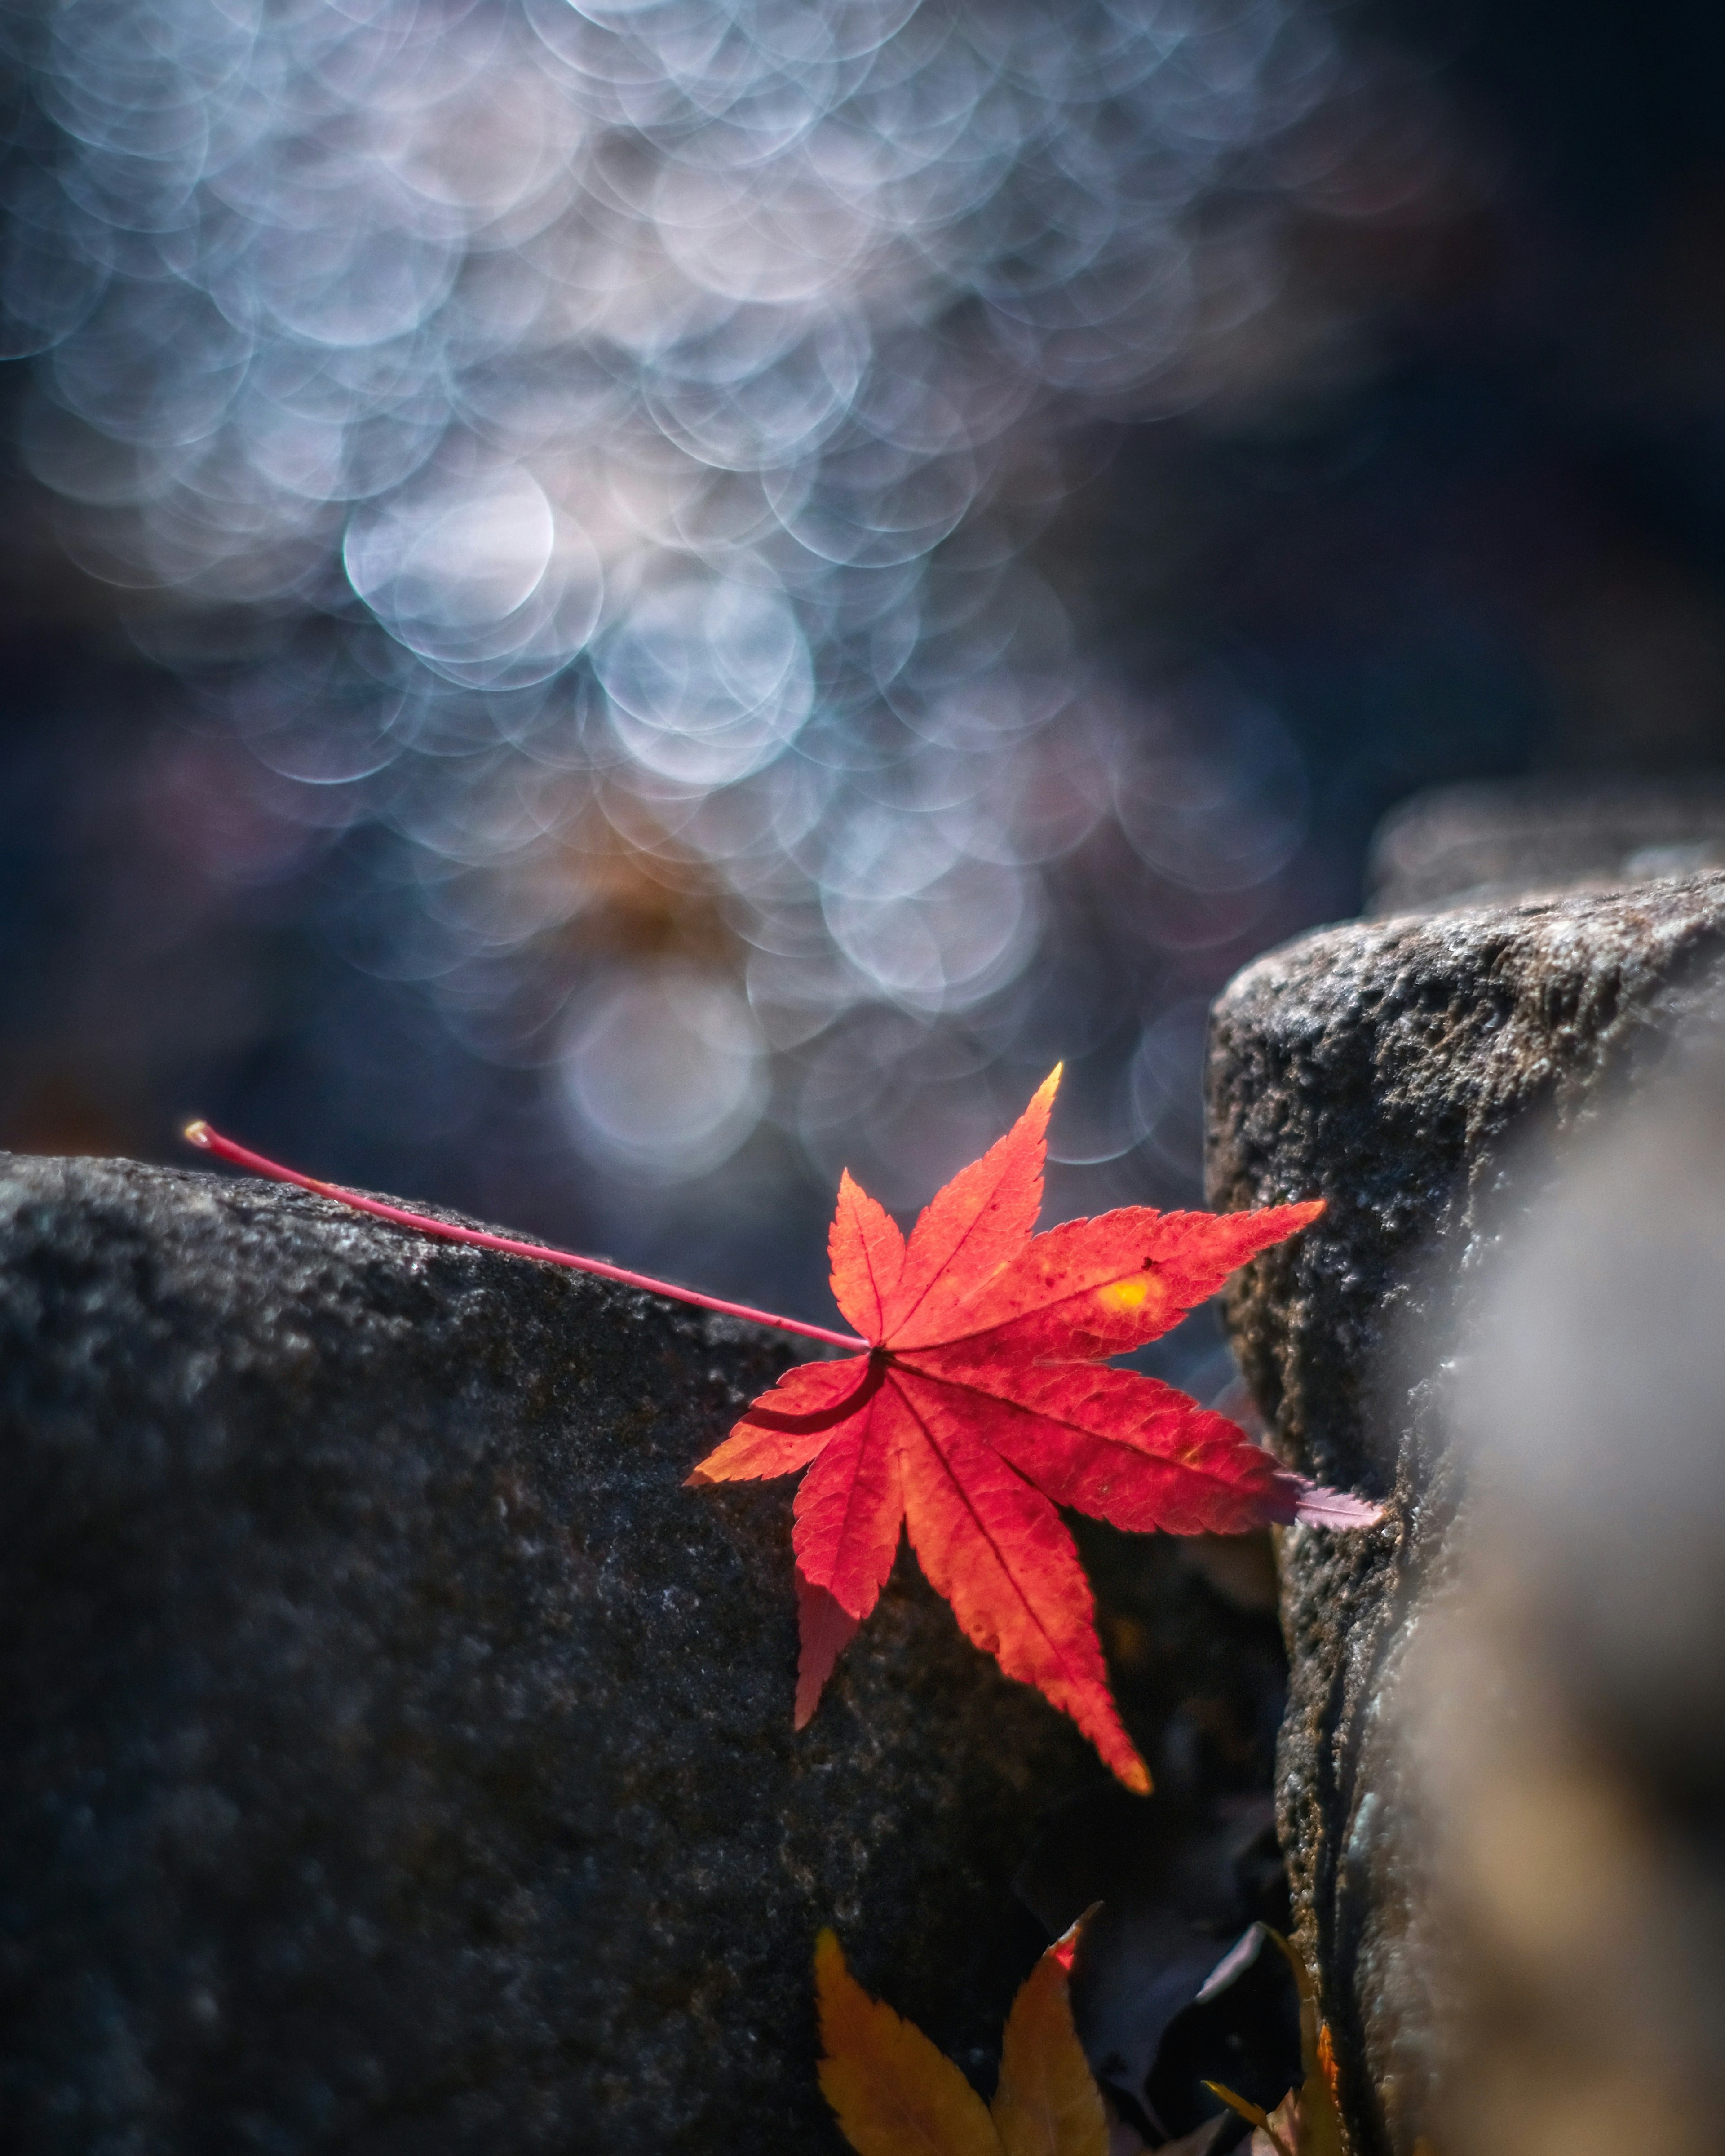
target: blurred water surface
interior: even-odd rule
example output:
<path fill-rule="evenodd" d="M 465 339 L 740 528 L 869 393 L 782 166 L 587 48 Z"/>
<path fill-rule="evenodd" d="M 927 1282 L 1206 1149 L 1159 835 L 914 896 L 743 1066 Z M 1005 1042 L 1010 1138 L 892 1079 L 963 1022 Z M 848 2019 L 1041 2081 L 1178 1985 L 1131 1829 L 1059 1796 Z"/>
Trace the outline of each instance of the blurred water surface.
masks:
<path fill-rule="evenodd" d="M 1372 373 L 1384 311 L 1493 200 L 1494 165 L 1433 74 L 1308 0 L 642 0 L 577 7 L 564 0 L 63 0 L 9 13 L 12 148 L 1 289 L 29 558 L 76 565 L 78 634 L 100 624 L 99 660 L 54 660 L 40 783 L 83 880 L 9 1110 L 18 1142 L 96 1138 L 158 1152 L 174 1111 L 203 1110 L 330 1174 L 405 1184 L 726 1286 L 819 1307 L 820 1214 L 841 1165 L 902 1209 L 994 1135 L 1057 1056 L 1070 1073 L 1055 1132 L 1056 1210 L 1196 1199 L 1204 1005 L 1231 968 L 1347 891 L 1317 826 L 1332 776 L 1274 680 L 1218 639 L 1142 626 L 1117 586 L 1186 547 L 1177 475 L 1153 473 L 1127 547 L 1096 542 L 1122 498 L 1120 444 L 1267 427 L 1289 398 L 1333 401 Z M 64 829 L 67 709 L 76 711 L 82 838 Z M 1314 271 L 1313 234 L 1369 263 L 1370 274 Z M 30 845 L 22 785 L 12 855 Z"/>

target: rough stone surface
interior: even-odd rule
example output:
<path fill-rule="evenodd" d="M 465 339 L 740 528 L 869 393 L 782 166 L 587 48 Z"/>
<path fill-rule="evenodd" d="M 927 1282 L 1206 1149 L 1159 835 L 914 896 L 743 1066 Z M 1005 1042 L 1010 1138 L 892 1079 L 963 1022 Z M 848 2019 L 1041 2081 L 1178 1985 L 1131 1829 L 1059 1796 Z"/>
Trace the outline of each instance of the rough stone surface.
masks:
<path fill-rule="evenodd" d="M 816 1927 L 835 1922 L 860 1974 L 952 2048 L 987 2044 L 1036 1943 L 1016 1932 L 1007 1882 L 1046 1808 L 1103 1778 L 1070 1726 L 969 1648 L 906 1562 L 807 1732 L 790 1728 L 795 1645 L 786 1485 L 721 1492 L 685 1490 L 683 1476 L 787 1357 L 764 1337 L 576 1275 L 413 1236 L 300 1193 L 117 1163 L 0 1158 L 0 1568 L 8 1601 L 0 1746 L 0 2144 L 22 2156 L 299 2153 L 816 2151 L 840 2146 L 816 2091 L 809 1966 Z"/>
<path fill-rule="evenodd" d="M 1450 1337 L 1488 1250 L 1543 1186 L 1570 1144 L 1668 1057 L 1670 1045 L 1725 998 L 1725 875 L 1331 929 L 1260 960 L 1235 979 L 1216 1007 L 1210 1053 L 1211 1200 L 1224 1209 L 1322 1194 L 1329 1209 L 1306 1235 L 1256 1263 L 1230 1291 L 1226 1320 L 1245 1373 L 1288 1460 L 1323 1480 L 1389 1498 L 1393 1517 L 1368 1534 L 1290 1533 L 1284 1544 L 1284 1625 L 1291 1653 L 1291 1702 L 1278 1760 L 1278 1804 L 1300 1928 L 1322 1970 L 1357 2148 L 1409 2152 L 1432 2066 L 1426 1896 L 1417 1813 L 1379 1710 L 1429 1598 L 1442 1590 L 1460 1482 L 1433 1389 L 1406 1343 Z"/>

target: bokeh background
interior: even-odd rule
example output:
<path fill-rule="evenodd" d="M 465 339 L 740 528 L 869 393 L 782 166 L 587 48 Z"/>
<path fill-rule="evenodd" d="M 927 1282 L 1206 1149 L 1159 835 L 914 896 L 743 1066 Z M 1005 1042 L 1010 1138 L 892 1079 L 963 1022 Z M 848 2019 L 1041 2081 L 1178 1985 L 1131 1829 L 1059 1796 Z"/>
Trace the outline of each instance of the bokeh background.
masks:
<path fill-rule="evenodd" d="M 791 1312 L 824 1315 L 824 1226 L 840 1165 L 903 1209 L 988 1142 L 1062 1056 L 1053 1213 L 1199 1198 L 1199 1060 L 1208 998 L 1254 952 L 1358 906 L 1366 839 L 1384 809 L 1427 783 L 1551 768 L 1671 772 L 1719 761 L 1725 713 L 1725 17 L 1693 0 L 65 0 L 5 9 L 0 424 L 0 1145 L 172 1159 L 193 1113 L 319 1174 L 439 1201 Z M 1217 1335 L 1190 1326 L 1161 1365 L 1202 1393 L 1226 1375 Z"/>

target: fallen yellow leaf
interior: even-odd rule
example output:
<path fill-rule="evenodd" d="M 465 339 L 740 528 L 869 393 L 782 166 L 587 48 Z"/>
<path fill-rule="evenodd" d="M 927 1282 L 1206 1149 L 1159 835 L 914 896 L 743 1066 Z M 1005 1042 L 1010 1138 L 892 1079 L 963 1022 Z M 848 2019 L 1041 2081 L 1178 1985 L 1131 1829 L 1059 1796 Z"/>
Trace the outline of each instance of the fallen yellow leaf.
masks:
<path fill-rule="evenodd" d="M 990 2112 L 1004 2156 L 1107 2156 L 1108 2129 L 1102 2100 L 1074 2029 L 1065 1969 L 1050 1954 L 1045 1954 L 1019 1989 L 1004 2028 L 1000 2076 Z"/>
<path fill-rule="evenodd" d="M 863 1990 L 849 1973 L 836 1934 L 824 1928 L 816 1942 L 815 1971 L 824 2053 L 819 2085 L 857 2156 L 1108 2156 L 1108 2126 L 1103 2102 L 1073 2028 L 1063 1941 L 1043 1956 L 1014 1999 L 1004 2035 L 1000 2077 L 992 2107 L 986 2108 L 961 2071 L 918 2029 Z"/>

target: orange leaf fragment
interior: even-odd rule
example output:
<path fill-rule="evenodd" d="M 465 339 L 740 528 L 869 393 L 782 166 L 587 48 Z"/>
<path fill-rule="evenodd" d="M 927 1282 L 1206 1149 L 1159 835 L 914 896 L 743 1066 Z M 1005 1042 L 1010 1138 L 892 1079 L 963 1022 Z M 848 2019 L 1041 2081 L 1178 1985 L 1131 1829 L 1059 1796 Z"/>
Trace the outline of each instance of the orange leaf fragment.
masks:
<path fill-rule="evenodd" d="M 1102 2099 L 1075 2031 L 1070 2007 L 1067 1969 L 1053 1948 L 1042 1956 L 1014 1999 L 1004 2034 L 1000 2077 L 989 2112 L 1004 2156 L 1107 2156 L 1109 2130 Z"/>
<path fill-rule="evenodd" d="M 815 1972 L 824 2056 L 819 2067 L 819 2085 L 844 2133 L 860 2156 L 1001 2156 L 1000 2143 L 987 2110 L 962 2072 L 919 2030 L 864 1991 L 849 1974 L 836 1934 L 824 1928 L 816 1941 Z"/>
<path fill-rule="evenodd" d="M 823 2048 L 819 2083 L 846 2138 L 860 2156 L 1107 2156 L 1108 2129 L 1104 2104 L 1074 2030 L 1061 1942 L 1045 1953 L 1014 1999 L 1004 2034 L 1000 2077 L 993 2104 L 986 2108 L 961 2071 L 913 2025 L 865 1992 L 850 1974 L 836 1936 L 828 1928 L 817 1938 L 815 1969 Z"/>
<path fill-rule="evenodd" d="M 1095 1628 L 1093 1599 L 1058 1507 L 1070 1507 L 1127 1529 L 1235 1533 L 1274 1522 L 1350 1527 L 1372 1524 L 1380 1507 L 1312 1485 L 1278 1465 L 1230 1421 L 1158 1380 L 1105 1363 L 1168 1330 L 1244 1262 L 1310 1223 L 1323 1208 L 1316 1202 L 1220 1216 L 1128 1208 L 1034 1235 L 1057 1067 L 1009 1132 L 937 1193 L 909 1235 L 845 1173 L 829 1237 L 834 1296 L 869 1352 L 794 1368 L 757 1401 L 689 1479 L 696 1485 L 807 1471 L 797 1496 L 793 1537 L 802 1639 L 795 1722 L 807 1722 L 839 1653 L 876 1604 L 906 1527 L 919 1562 L 971 1640 L 1073 1717 L 1122 1783 L 1145 1792 L 1150 1779 L 1117 1713 Z"/>

